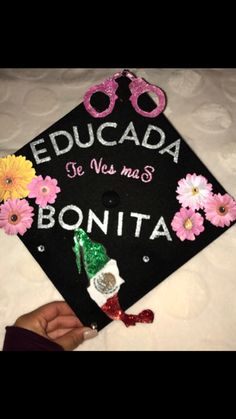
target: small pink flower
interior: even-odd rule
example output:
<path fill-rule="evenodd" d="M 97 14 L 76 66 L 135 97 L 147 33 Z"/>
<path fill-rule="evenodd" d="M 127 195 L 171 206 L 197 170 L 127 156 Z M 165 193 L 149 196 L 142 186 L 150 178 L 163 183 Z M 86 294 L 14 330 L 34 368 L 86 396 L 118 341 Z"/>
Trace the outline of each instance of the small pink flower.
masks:
<path fill-rule="evenodd" d="M 222 195 L 219 193 L 208 197 L 205 203 L 205 207 L 206 219 L 216 226 L 219 227 L 229 226 L 231 221 L 236 220 L 236 202 L 232 199 L 230 195 L 226 194 Z"/>
<path fill-rule="evenodd" d="M 58 193 L 62 190 L 57 185 L 57 181 L 56 179 L 52 179 L 50 176 L 46 176 L 45 180 L 41 175 L 32 180 L 28 186 L 28 188 L 30 192 L 28 196 L 30 198 L 36 198 L 36 202 L 40 207 L 45 208 L 48 203 L 53 204 L 55 201 L 57 197 L 57 193 Z"/>
<path fill-rule="evenodd" d="M 178 183 L 178 186 L 176 191 L 178 195 L 177 194 L 177 199 L 183 207 L 188 207 L 194 210 L 198 210 L 201 208 L 203 208 L 205 199 L 211 194 L 212 189 L 212 185 L 208 182 L 206 178 L 201 175 L 197 175 L 195 174 L 187 174 L 186 178 L 181 179 Z"/>
<path fill-rule="evenodd" d="M 195 240 L 195 236 L 198 236 L 205 229 L 203 225 L 204 219 L 199 213 L 195 213 L 192 209 L 181 208 L 179 212 L 176 213 L 171 223 L 172 228 L 176 233 L 176 235 L 181 239 L 179 240 L 184 241 L 186 239 L 191 241 Z"/>
<path fill-rule="evenodd" d="M 12 235 L 18 234 L 22 235 L 31 227 L 33 220 L 33 207 L 31 207 L 26 199 L 21 199 L 23 200 L 17 199 L 12 200 L 8 199 L 4 204 L 0 205 L 0 228 L 3 228 L 7 234 Z"/>

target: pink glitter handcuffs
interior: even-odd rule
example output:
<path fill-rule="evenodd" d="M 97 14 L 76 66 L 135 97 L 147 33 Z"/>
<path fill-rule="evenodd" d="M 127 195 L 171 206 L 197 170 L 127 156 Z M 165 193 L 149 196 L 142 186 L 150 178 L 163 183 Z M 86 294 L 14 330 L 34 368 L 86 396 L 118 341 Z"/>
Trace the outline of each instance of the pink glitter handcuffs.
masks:
<path fill-rule="evenodd" d="M 98 85 L 92 86 L 87 92 L 84 97 L 84 105 L 86 109 L 93 117 L 97 118 L 101 118 L 106 116 L 110 114 L 113 110 L 117 98 L 116 91 L 118 87 L 118 84 L 115 80 L 120 77 L 124 76 L 128 77 L 131 81 L 129 88 L 131 92 L 130 100 L 136 112 L 143 116 L 153 118 L 158 116 L 164 110 L 166 103 L 165 95 L 163 91 L 158 87 L 154 85 L 149 84 L 143 79 L 139 77 L 135 77 L 131 72 L 125 70 L 122 72 L 116 73 L 114 76 L 106 80 L 102 83 Z M 158 97 L 159 103 L 155 109 L 150 112 L 145 111 L 141 109 L 138 105 L 138 100 L 139 96 L 146 92 L 154 92 Z M 90 102 L 92 95 L 97 92 L 101 92 L 105 94 L 109 97 L 110 101 L 108 108 L 101 112 L 97 112 L 92 106 Z"/>

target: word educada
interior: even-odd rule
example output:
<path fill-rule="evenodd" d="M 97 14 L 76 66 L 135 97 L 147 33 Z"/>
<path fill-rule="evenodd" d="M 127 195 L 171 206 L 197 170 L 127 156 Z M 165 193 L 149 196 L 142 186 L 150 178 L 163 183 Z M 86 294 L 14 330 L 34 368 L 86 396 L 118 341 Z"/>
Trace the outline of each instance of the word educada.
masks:
<path fill-rule="evenodd" d="M 137 239 L 141 235 L 143 223 L 148 223 L 151 217 L 149 214 L 145 214 L 134 212 L 130 212 L 128 218 L 123 211 L 117 213 L 117 220 L 112 213 L 112 224 L 117 223 L 117 236 L 123 236 L 123 226 L 124 220 L 131 225 L 130 217 L 134 219 L 133 228 L 133 234 Z M 66 230 L 73 230 L 80 227 L 84 221 L 84 215 L 81 209 L 75 205 L 67 205 L 58 213 L 58 222 L 61 227 Z M 50 229 L 54 227 L 55 223 L 55 215 L 56 211 L 54 207 L 50 205 L 48 205 L 44 208 L 39 207 L 37 229 Z M 104 211 L 102 220 L 90 209 L 88 210 L 87 225 L 87 232 L 91 234 L 94 223 L 107 236 L 109 225 L 109 210 Z M 172 241 L 170 233 L 167 227 L 163 216 L 161 216 L 155 225 L 149 238 L 151 241 L 163 235 L 168 241 Z M 76 218 L 78 220 L 72 224 L 67 221 L 65 221 L 66 215 L 70 210 Z"/>
<path fill-rule="evenodd" d="M 101 145 L 110 147 L 125 143 L 123 141 L 132 141 L 135 146 L 142 146 L 151 150 L 157 150 L 161 154 L 167 153 L 172 156 L 175 163 L 178 163 L 179 152 L 180 148 L 180 138 L 168 145 L 162 148 L 165 144 L 166 136 L 162 129 L 154 125 L 148 125 L 142 140 L 140 141 L 134 126 L 133 121 L 129 123 L 125 131 L 119 140 L 111 139 L 107 138 L 103 132 L 104 132 L 106 128 L 110 128 L 117 129 L 117 123 L 113 122 L 106 122 L 99 126 L 96 133 L 96 137 Z M 66 154 L 73 148 L 74 144 L 81 148 L 86 148 L 90 147 L 94 144 L 95 138 L 94 130 L 92 124 L 87 124 L 88 134 L 88 140 L 82 141 L 81 140 L 77 126 L 73 126 L 73 135 L 67 131 L 62 130 L 49 134 L 49 137 L 55 153 L 58 156 Z M 51 160 L 48 150 L 45 146 L 45 141 L 43 137 L 30 143 L 31 150 L 33 154 L 36 163 L 39 164 L 47 162 Z M 150 138 L 152 133 L 152 140 Z"/>

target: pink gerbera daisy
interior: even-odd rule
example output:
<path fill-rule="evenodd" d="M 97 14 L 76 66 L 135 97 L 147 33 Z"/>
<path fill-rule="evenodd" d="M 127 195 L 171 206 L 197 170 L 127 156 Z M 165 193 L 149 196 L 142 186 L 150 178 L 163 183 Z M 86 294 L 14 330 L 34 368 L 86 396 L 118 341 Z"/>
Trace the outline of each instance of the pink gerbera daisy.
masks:
<path fill-rule="evenodd" d="M 204 219 L 199 213 L 195 213 L 192 209 L 181 208 L 179 212 L 176 213 L 171 223 L 172 228 L 176 233 L 176 235 L 181 239 L 179 240 L 184 241 L 186 239 L 191 241 L 195 240 L 195 236 L 198 236 L 205 229 L 203 225 Z"/>
<path fill-rule="evenodd" d="M 229 226 L 232 221 L 236 220 L 236 203 L 230 195 L 226 194 L 222 195 L 219 193 L 208 197 L 205 203 L 205 207 L 206 219 L 210 221 L 214 226 L 220 227 Z"/>
<path fill-rule="evenodd" d="M 14 199 L 12 200 L 7 200 L 4 204 L 0 205 L 0 228 L 3 228 L 7 234 L 12 235 L 18 234 L 22 235 L 31 227 L 33 220 L 33 207 L 31 207 L 26 199 Z"/>
<path fill-rule="evenodd" d="M 178 186 L 176 191 L 178 195 L 177 194 L 177 199 L 183 207 L 188 207 L 194 210 L 198 210 L 201 208 L 203 208 L 205 199 L 210 195 L 212 190 L 212 186 L 203 175 L 198 175 L 194 174 L 187 174 L 186 178 L 181 179 L 178 183 Z"/>
<path fill-rule="evenodd" d="M 57 185 L 57 181 L 56 179 L 52 179 L 50 176 L 46 176 L 45 180 L 41 175 L 32 180 L 28 186 L 28 188 L 30 192 L 28 196 L 30 198 L 36 198 L 36 202 L 40 207 L 45 208 L 48 203 L 53 204 L 55 201 L 57 197 L 57 193 L 58 193 L 62 190 Z"/>

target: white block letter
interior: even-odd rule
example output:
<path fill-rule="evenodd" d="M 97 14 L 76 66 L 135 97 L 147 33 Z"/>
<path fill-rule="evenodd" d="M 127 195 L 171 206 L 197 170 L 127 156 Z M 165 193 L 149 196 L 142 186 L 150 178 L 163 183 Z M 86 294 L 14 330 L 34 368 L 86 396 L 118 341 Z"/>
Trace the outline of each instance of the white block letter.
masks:
<path fill-rule="evenodd" d="M 151 240 L 153 240 L 158 237 L 161 236 L 166 236 L 166 237 L 168 241 L 172 241 L 172 239 L 170 235 L 169 231 L 166 225 L 163 217 L 160 217 L 160 218 L 152 233 L 152 235 L 150 237 Z M 159 231 L 160 227 L 162 227 L 163 231 Z"/>
<path fill-rule="evenodd" d="M 165 142 L 165 133 L 159 128 L 153 125 L 148 125 L 148 127 L 145 134 L 143 139 L 142 146 L 143 146 L 149 149 L 157 149 L 161 147 Z M 157 144 L 149 144 L 148 141 L 150 134 L 152 130 L 157 131 L 160 136 L 160 140 L 158 137 L 157 139 L 159 140 Z"/>
<path fill-rule="evenodd" d="M 88 128 L 89 136 L 89 141 L 85 143 L 82 143 L 79 138 L 78 128 L 75 126 L 73 126 L 73 129 L 75 141 L 78 146 L 82 148 L 87 148 L 94 144 L 94 133 L 93 131 L 92 124 L 87 124 Z"/>
<path fill-rule="evenodd" d="M 60 226 L 66 230 L 73 230 L 79 227 L 80 227 L 81 224 L 83 220 L 83 215 L 81 209 L 74 205 L 68 205 L 62 209 L 59 214 L 59 218 L 58 218 Z M 64 215 L 67 211 L 73 211 L 77 213 L 78 215 L 78 221 L 74 224 L 72 225 L 65 223 L 63 219 Z"/>
<path fill-rule="evenodd" d="M 130 122 L 122 137 L 120 138 L 119 143 L 123 143 L 126 140 L 130 140 L 134 141 L 136 145 L 140 145 L 137 135 L 137 134 L 134 127 L 133 122 Z M 128 134 L 131 130 L 132 135 L 128 135 Z"/>
<path fill-rule="evenodd" d="M 166 152 L 171 155 L 174 156 L 174 159 L 173 159 L 175 163 L 178 163 L 179 152 L 180 148 L 180 144 L 181 140 L 179 139 L 174 142 L 170 144 L 170 145 L 159 151 L 160 154 L 164 154 Z M 171 151 L 172 148 L 174 148 L 174 151 Z"/>
<path fill-rule="evenodd" d="M 55 213 L 55 208 L 49 205 L 48 205 L 44 208 L 39 207 L 38 218 L 38 229 L 48 229 L 53 227 L 55 223 L 55 218 L 54 220 L 53 216 Z M 45 224 L 43 224 L 43 221 L 44 219 L 50 221 Z M 47 211 L 48 209 L 49 213 L 45 214 L 44 212 L 45 210 Z"/>
<path fill-rule="evenodd" d="M 108 123 L 104 123 L 98 128 L 97 133 L 97 138 L 100 143 L 106 146 L 113 146 L 117 144 L 117 142 L 115 141 L 107 141 L 102 138 L 102 133 L 103 129 L 107 127 L 111 127 L 115 128 L 117 127 L 117 123 L 112 123 L 106 122 Z"/>
<path fill-rule="evenodd" d="M 49 135 L 50 138 L 56 154 L 57 156 L 60 155 L 64 154 L 70 151 L 73 145 L 73 137 L 66 131 L 58 131 Z M 66 137 L 68 141 L 68 145 L 65 148 L 61 149 L 58 146 L 56 139 L 56 137 L 60 137 L 62 136 Z"/>
<path fill-rule="evenodd" d="M 37 140 L 30 143 L 30 146 L 35 160 L 37 164 L 43 163 L 51 160 L 51 157 L 49 156 L 42 158 L 38 158 L 39 154 L 42 154 L 48 151 L 47 150 L 46 148 L 39 149 L 41 150 L 36 150 L 36 146 L 39 144 L 45 143 L 43 138 L 38 140 Z"/>
<path fill-rule="evenodd" d="M 90 211 L 89 209 L 88 221 L 87 228 L 87 232 L 90 233 L 91 233 L 92 229 L 92 225 L 93 221 L 96 223 L 103 232 L 105 234 L 107 234 L 108 225 L 109 215 L 109 211 L 105 210 L 104 213 L 104 217 L 103 222 L 100 220 L 98 218 L 91 209 Z"/>
<path fill-rule="evenodd" d="M 136 213 L 132 212 L 130 215 L 131 217 L 135 217 L 137 218 L 135 234 L 135 237 L 139 237 L 140 235 L 142 223 L 142 220 L 145 219 L 147 220 L 150 219 L 150 216 L 145 214 Z"/>

